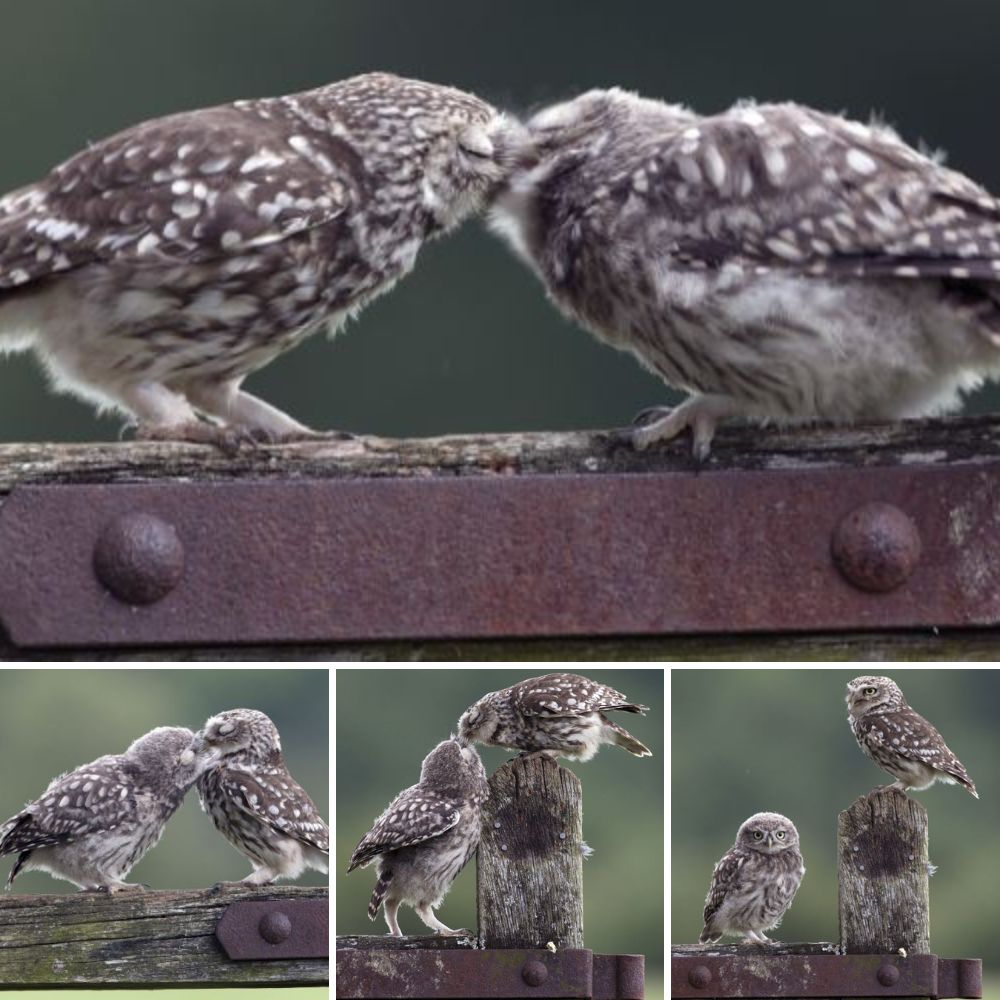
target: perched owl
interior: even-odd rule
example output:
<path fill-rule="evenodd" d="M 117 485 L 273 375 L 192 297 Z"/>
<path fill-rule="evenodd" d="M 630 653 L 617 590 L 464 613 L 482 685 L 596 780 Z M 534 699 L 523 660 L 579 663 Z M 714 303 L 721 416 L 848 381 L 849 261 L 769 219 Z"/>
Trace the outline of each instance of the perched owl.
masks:
<path fill-rule="evenodd" d="M 935 727 L 910 707 L 897 684 L 887 677 L 865 675 L 854 679 L 847 684 L 848 722 L 862 751 L 880 767 L 897 779 L 890 787 L 904 791 L 925 789 L 937 781 L 950 784 L 959 784 L 978 799 L 978 793 L 964 766 L 947 746 Z"/>
<path fill-rule="evenodd" d="M 248 885 L 267 885 L 279 878 L 296 879 L 308 868 L 328 872 L 329 830 L 309 796 L 293 778 L 284 764 L 279 734 L 269 716 L 253 709 L 235 709 L 212 716 L 195 738 L 191 748 L 200 755 L 211 754 L 218 763 L 200 776 L 197 786 L 201 806 L 225 838 L 251 861 L 253 872 L 241 881 Z"/>
<path fill-rule="evenodd" d="M 695 455 L 706 457 L 717 422 L 731 415 L 772 422 L 891 420 L 957 409 L 961 393 L 1000 373 L 1000 201 L 967 178 L 908 146 L 883 124 L 866 125 L 792 104 L 738 106 L 706 118 L 680 107 L 613 89 L 595 90 L 540 112 L 527 123 L 534 149 L 501 189 L 493 208 L 493 225 L 540 277 L 556 306 L 605 341 L 634 355 L 665 382 L 691 395 L 680 407 L 652 411 L 657 418 L 633 430 L 638 449 L 692 428 Z"/>
<path fill-rule="evenodd" d="M 611 711 L 623 711 L 642 714 L 649 710 L 646 706 L 630 703 L 624 695 L 607 686 L 572 673 L 554 673 L 524 680 L 510 687 L 484 695 L 460 717 L 459 738 L 470 745 L 476 742 L 529 752 L 543 752 L 554 758 L 560 756 L 583 761 L 590 760 L 604 743 L 618 745 L 637 757 L 651 756 L 651 750 L 604 714 Z"/>
<path fill-rule="evenodd" d="M 402 936 L 397 919 L 398 908 L 404 903 L 412 907 L 424 924 L 439 934 L 461 934 L 442 923 L 432 911 L 439 906 L 455 878 L 474 853 L 479 843 L 481 806 L 488 796 L 487 779 L 481 760 L 473 747 L 462 746 L 454 737 L 438 744 L 423 760 L 419 782 L 402 791 L 375 821 L 371 830 L 361 839 L 352 855 L 348 872 L 377 860 L 377 880 L 367 911 L 373 921 L 380 905 L 384 905 L 384 915 L 392 936 Z"/>
<path fill-rule="evenodd" d="M 740 827 L 734 844 L 715 866 L 704 910 L 704 927 L 698 941 L 703 944 L 717 941 L 725 934 L 744 935 L 746 943 L 768 943 L 764 931 L 776 928 L 790 906 L 805 873 L 796 827 L 791 820 L 777 813 L 761 812 L 750 817 Z"/>
<path fill-rule="evenodd" d="M 21 870 L 42 870 L 87 890 L 117 891 L 142 887 L 122 881 L 133 867 L 160 838 L 163 829 L 206 763 L 189 748 L 194 734 L 185 728 L 159 727 L 136 740 L 123 754 L 103 756 L 54 779 L 43 794 L 0 826 L 0 855 L 19 854 L 6 882 L 8 889 Z"/>
<path fill-rule="evenodd" d="M 481 100 L 458 90 L 374 72 L 296 95 L 238 102 L 145 122 L 96 144 L 57 167 L 45 179 L 0 198 L 0 353 L 34 347 L 56 387 L 135 419 L 143 436 L 226 442 L 246 437 L 277 441 L 310 435 L 308 428 L 240 389 L 245 377 L 320 328 L 332 333 L 412 268 L 424 240 L 449 230 L 479 208 L 505 173 L 509 130 L 523 130 Z"/>

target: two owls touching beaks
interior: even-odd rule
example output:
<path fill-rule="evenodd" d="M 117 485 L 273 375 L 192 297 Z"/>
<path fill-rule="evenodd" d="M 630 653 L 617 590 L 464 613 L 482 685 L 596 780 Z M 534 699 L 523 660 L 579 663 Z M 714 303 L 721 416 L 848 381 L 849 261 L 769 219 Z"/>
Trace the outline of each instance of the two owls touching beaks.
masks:
<path fill-rule="evenodd" d="M 718 942 L 724 934 L 742 935 L 747 943 L 769 943 L 764 932 L 776 928 L 793 901 L 805 871 L 797 829 L 792 821 L 778 813 L 762 812 L 748 818 L 739 829 L 734 846 L 716 863 L 704 909 L 704 926 L 698 941 L 703 944 Z M 936 781 L 960 785 L 978 799 L 974 783 L 957 757 L 947 746 L 935 727 L 909 706 L 900 689 L 889 677 L 862 675 L 847 684 L 848 722 L 862 751 L 897 780 L 882 788 L 901 791 L 925 789 Z"/>

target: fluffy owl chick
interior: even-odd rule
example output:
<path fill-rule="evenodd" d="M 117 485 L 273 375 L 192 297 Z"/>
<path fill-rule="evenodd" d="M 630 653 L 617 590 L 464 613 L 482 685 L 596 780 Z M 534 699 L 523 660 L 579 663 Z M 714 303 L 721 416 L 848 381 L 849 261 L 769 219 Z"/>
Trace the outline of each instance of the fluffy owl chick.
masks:
<path fill-rule="evenodd" d="M 279 878 L 296 879 L 308 868 L 328 872 L 329 830 L 309 796 L 290 774 L 284 762 L 278 729 L 266 714 L 252 709 L 235 709 L 212 716 L 195 738 L 191 748 L 198 754 L 211 756 L 219 762 L 200 776 L 197 786 L 201 806 L 225 838 L 251 861 L 253 872 L 241 881 L 248 885 L 267 885 Z"/>
<path fill-rule="evenodd" d="M 972 181 L 909 147 L 884 125 L 866 125 L 792 104 L 740 105 L 711 117 L 613 88 L 597 90 L 541 111 L 527 123 L 538 161 L 514 171 L 495 202 L 493 225 L 540 277 L 556 306 L 609 344 L 630 352 L 667 383 L 690 394 L 684 403 L 634 430 L 633 442 L 638 449 L 692 428 L 696 456 L 706 457 L 717 421 L 732 415 L 787 424 L 818 420 L 839 422 L 898 419 L 957 409 L 961 393 L 1000 373 L 1000 201 Z"/>
<path fill-rule="evenodd" d="M 45 179 L 0 198 L 0 353 L 34 347 L 57 388 L 132 416 L 145 436 L 220 441 L 246 435 L 268 440 L 308 436 L 308 428 L 240 389 L 246 376 L 322 327 L 331 333 L 411 269 L 424 241 L 455 226 L 480 206 L 505 173 L 509 130 L 521 130 L 486 103 L 459 90 L 375 72 L 292 96 L 238 102 L 149 121 L 97 143 L 57 167 Z"/>
<path fill-rule="evenodd" d="M 604 714 L 611 711 L 623 711 L 642 714 L 648 710 L 646 706 L 631 703 L 624 695 L 607 686 L 572 673 L 553 673 L 529 679 L 482 697 L 462 715 L 459 721 L 459 736 L 465 742 L 493 745 L 530 752 L 543 752 L 554 758 L 560 756 L 583 761 L 591 759 L 604 743 L 616 745 L 639 757 L 653 755 L 646 746 Z"/>
<path fill-rule="evenodd" d="M 86 890 L 118 891 L 142 886 L 123 882 L 126 875 L 159 839 L 166 824 L 205 765 L 189 748 L 194 734 L 185 728 L 159 727 L 139 738 L 123 754 L 103 756 L 54 779 L 43 794 L 0 826 L 0 855 L 18 854 L 7 880 L 8 889 L 21 870 L 41 870 Z"/>
<path fill-rule="evenodd" d="M 888 677 L 864 675 L 854 679 L 847 684 L 848 722 L 861 750 L 881 768 L 897 779 L 890 787 L 904 791 L 925 789 L 937 781 L 950 784 L 959 784 L 978 799 L 978 793 L 964 766 L 946 744 L 935 727 L 909 706 L 899 686 Z"/>
<path fill-rule="evenodd" d="M 402 936 L 397 919 L 398 908 L 404 903 L 412 907 L 425 925 L 440 934 L 459 934 L 440 921 L 434 913 L 453 882 L 478 847 L 480 832 L 480 809 L 488 794 L 486 773 L 476 751 L 453 738 L 440 743 L 423 759 L 419 782 L 402 791 L 381 814 L 353 851 L 348 872 L 376 861 L 377 880 L 367 911 L 373 921 L 380 905 L 384 905 L 384 915 L 392 936 Z"/>
<path fill-rule="evenodd" d="M 770 941 L 763 932 L 776 928 L 791 904 L 805 873 L 796 827 L 791 820 L 777 813 L 761 812 L 750 817 L 740 826 L 734 845 L 715 865 L 704 909 L 704 926 L 698 941 L 703 944 L 718 941 L 724 934 L 743 935 L 747 943 L 766 943 Z"/>

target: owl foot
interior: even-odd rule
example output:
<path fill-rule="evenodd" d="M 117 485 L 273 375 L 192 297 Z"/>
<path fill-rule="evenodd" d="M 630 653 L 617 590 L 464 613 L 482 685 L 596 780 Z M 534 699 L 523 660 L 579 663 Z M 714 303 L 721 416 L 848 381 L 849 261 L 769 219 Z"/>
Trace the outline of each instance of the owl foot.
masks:
<path fill-rule="evenodd" d="M 119 882 L 99 887 L 95 891 L 111 894 L 124 891 L 135 891 L 142 892 L 147 890 L 150 887 L 144 883 L 132 883 Z"/>
<path fill-rule="evenodd" d="M 642 451 L 659 441 L 672 439 L 689 427 L 692 432 L 692 452 L 697 461 L 705 461 L 709 456 L 716 427 L 720 421 L 734 413 L 732 405 L 728 399 L 718 396 L 693 396 L 676 407 L 654 407 L 641 411 L 632 422 L 638 425 L 631 432 L 631 443 L 636 450 Z"/>
<path fill-rule="evenodd" d="M 185 423 L 165 425 L 142 423 L 135 426 L 135 439 L 141 441 L 175 441 L 215 446 L 230 458 L 234 456 L 244 449 L 257 447 L 261 442 L 257 433 L 248 428 L 222 426 L 198 420 L 194 420 Z"/>

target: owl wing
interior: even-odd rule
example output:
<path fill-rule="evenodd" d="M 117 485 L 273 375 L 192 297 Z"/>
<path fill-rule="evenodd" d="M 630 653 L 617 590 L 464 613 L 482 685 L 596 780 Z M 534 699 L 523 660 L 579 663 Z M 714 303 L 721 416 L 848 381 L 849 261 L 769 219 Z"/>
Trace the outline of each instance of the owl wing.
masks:
<path fill-rule="evenodd" d="M 324 852 L 329 851 L 329 829 L 310 797 L 285 768 L 256 767 L 252 770 L 221 766 L 215 775 L 219 790 L 230 801 L 247 814 L 276 830 Z"/>
<path fill-rule="evenodd" d="M 104 757 L 54 779 L 43 794 L 0 827 L 0 855 L 15 853 L 72 842 L 88 834 L 130 825 L 136 821 L 137 809 L 133 787 L 126 768 L 115 757 Z"/>
<path fill-rule="evenodd" d="M 723 903 L 727 895 L 738 881 L 741 869 L 747 857 L 744 853 L 731 849 L 715 865 L 703 912 L 704 924 L 708 926 L 712 918 Z"/>
<path fill-rule="evenodd" d="M 646 706 L 633 704 L 622 694 L 607 686 L 572 673 L 553 673 L 523 681 L 513 687 L 514 706 L 522 715 L 547 717 L 576 716 L 593 712 L 619 709 L 639 713 L 647 711 Z"/>
<path fill-rule="evenodd" d="M 148 265 L 192 264 L 246 252 L 332 222 L 343 214 L 359 183 L 357 157 L 342 140 L 326 140 L 322 152 L 294 127 L 276 101 L 229 105 L 175 115 L 143 123 L 93 145 L 53 170 L 45 180 L 0 198 L 0 290 L 18 287 L 91 262 L 113 259 Z"/>
<path fill-rule="evenodd" d="M 944 773 L 955 779 L 958 783 L 974 790 L 974 786 L 965 768 L 953 752 L 947 746 L 934 726 L 913 710 L 864 715 L 857 723 L 859 739 L 878 761 L 879 754 L 884 755 L 890 753 L 903 758 L 920 762 Z"/>
<path fill-rule="evenodd" d="M 655 150 L 645 172 L 649 201 L 673 224 L 671 266 L 710 269 L 731 261 L 763 267 L 848 276 L 943 277 L 1000 281 L 1000 202 L 977 184 L 907 146 L 889 128 L 864 125 L 795 105 L 741 106 L 674 133 Z M 705 198 L 697 195 L 707 190 L 713 195 L 713 210 L 705 211 Z"/>
<path fill-rule="evenodd" d="M 372 828 L 361 840 L 353 853 L 348 871 L 367 864 L 379 854 L 418 844 L 445 833 L 459 822 L 462 802 L 415 785 L 400 793 L 376 820 Z"/>

